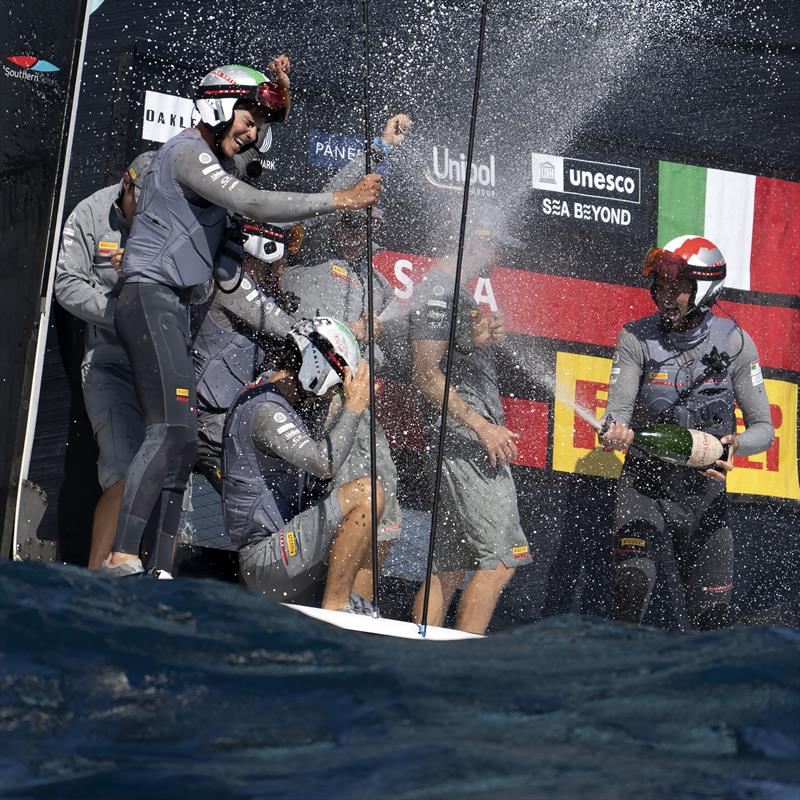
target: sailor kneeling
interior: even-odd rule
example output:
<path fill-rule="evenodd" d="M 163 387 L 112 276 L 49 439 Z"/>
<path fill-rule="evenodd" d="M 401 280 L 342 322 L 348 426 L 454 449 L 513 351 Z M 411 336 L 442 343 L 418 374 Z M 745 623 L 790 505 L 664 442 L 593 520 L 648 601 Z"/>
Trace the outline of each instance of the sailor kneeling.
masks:
<path fill-rule="evenodd" d="M 369 369 L 360 358 L 358 344 L 348 328 L 336 320 L 320 317 L 293 326 L 275 372 L 261 377 L 243 391 L 228 413 L 223 437 L 224 459 L 223 506 L 227 533 L 239 547 L 240 572 L 247 586 L 284 603 L 324 581 L 323 609 L 354 610 L 351 592 L 358 569 L 369 556 L 371 512 L 370 479 L 361 477 L 326 494 L 320 490 L 320 481 L 327 481 L 335 474 L 349 453 L 369 397 Z M 309 432 L 324 416 L 331 398 L 337 390 L 343 393 L 344 409 L 332 429 L 316 440 Z M 380 483 L 376 484 L 378 515 L 384 511 L 384 496 Z"/>

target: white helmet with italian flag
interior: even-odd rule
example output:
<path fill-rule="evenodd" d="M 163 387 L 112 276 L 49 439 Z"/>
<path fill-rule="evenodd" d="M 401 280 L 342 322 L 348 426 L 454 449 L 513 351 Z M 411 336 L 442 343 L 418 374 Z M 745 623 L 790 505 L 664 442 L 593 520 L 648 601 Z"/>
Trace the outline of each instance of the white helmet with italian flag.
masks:
<path fill-rule="evenodd" d="M 291 328 L 288 336 L 298 348 L 301 358 L 301 364 L 298 374 L 298 379 L 304 391 L 312 395 L 323 396 L 332 388 L 343 382 L 346 367 L 355 375 L 361 359 L 358 343 L 350 329 L 340 321 L 326 317 L 316 317 L 312 319 L 302 320 Z"/>
<path fill-rule="evenodd" d="M 245 103 L 257 107 L 265 117 L 267 122 L 283 122 L 288 114 L 289 102 L 289 93 L 264 74 L 247 66 L 233 64 L 218 67 L 210 71 L 202 80 L 195 96 L 195 104 L 203 122 L 218 134 L 224 132 L 233 117 L 234 107 L 239 103 Z"/>
<path fill-rule="evenodd" d="M 652 276 L 654 284 L 657 276 L 670 281 L 686 278 L 694 283 L 695 288 L 689 303 L 689 313 L 698 312 L 703 313 L 709 310 L 718 298 L 723 288 L 726 275 L 726 262 L 720 249 L 711 241 L 698 235 L 684 235 L 672 239 L 662 247 L 651 248 L 645 258 L 643 275 Z"/>

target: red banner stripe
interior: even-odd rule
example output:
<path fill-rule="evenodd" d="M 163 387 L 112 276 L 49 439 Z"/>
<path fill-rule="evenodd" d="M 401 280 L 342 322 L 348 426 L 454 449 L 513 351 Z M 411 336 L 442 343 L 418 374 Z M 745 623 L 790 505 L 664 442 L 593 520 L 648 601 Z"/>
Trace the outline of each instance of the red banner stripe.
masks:
<path fill-rule="evenodd" d="M 384 380 L 378 404 L 378 415 L 392 449 L 416 452 L 421 452 L 426 448 L 413 387 L 399 382 Z M 508 429 L 521 435 L 517 441 L 518 455 L 515 465 L 542 468 L 547 467 L 548 429 L 548 403 L 531 401 L 520 398 L 503 397 L 502 402 Z"/>
<path fill-rule="evenodd" d="M 772 292 L 793 295 L 800 293 L 800 205 L 800 183 L 756 177 L 750 273 L 752 291 Z"/>
<path fill-rule="evenodd" d="M 502 402 L 506 420 L 506 427 L 513 432 L 521 435 L 516 442 L 518 450 L 518 458 L 513 463 L 522 466 L 545 468 L 547 464 L 548 426 L 548 415 L 549 407 L 547 403 L 531 401 L 519 398 L 502 397 Z"/>
<path fill-rule="evenodd" d="M 498 267 L 492 271 L 491 282 L 498 308 L 504 314 L 509 332 L 613 348 L 622 325 L 654 312 L 655 307 L 647 289 L 537 273 L 530 271 Z M 758 349 L 763 366 L 800 371 L 800 311 L 794 308 L 724 302 L 724 306 L 753 338 Z M 406 288 L 398 279 L 397 263 L 403 260 L 410 263 L 412 268 L 398 271 L 405 279 L 417 286 L 434 262 L 431 258 L 388 251 L 384 251 L 375 258 L 376 267 L 395 286 L 402 290 Z"/>
<path fill-rule="evenodd" d="M 498 306 L 505 313 L 507 329 L 511 332 L 614 348 L 620 328 L 624 323 L 654 313 L 654 306 L 648 290 L 497 267 L 492 274 L 492 284 Z M 796 371 L 800 370 L 800 311 L 790 308 L 735 303 L 725 301 L 724 306 L 753 338 L 758 349 L 762 365 Z"/>

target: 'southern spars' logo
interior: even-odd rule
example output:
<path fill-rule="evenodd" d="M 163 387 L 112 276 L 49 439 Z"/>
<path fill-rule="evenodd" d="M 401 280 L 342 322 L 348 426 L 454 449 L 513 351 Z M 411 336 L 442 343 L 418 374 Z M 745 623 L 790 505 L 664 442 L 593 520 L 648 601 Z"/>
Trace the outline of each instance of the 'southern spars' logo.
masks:
<path fill-rule="evenodd" d="M 15 56 L 8 56 L 7 60 L 17 66 L 33 72 L 41 72 L 48 73 L 59 72 L 60 68 L 48 61 L 39 58 L 35 56 L 25 55 L 17 55 Z"/>

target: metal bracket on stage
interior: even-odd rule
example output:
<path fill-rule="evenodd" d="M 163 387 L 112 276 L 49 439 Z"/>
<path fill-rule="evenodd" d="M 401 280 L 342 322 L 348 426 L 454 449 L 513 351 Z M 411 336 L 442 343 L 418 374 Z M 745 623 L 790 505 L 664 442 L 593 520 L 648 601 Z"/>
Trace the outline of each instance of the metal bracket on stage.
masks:
<path fill-rule="evenodd" d="M 14 555 L 14 560 L 49 562 L 55 561 L 57 557 L 57 546 L 54 540 L 40 539 L 37 535 L 37 531 L 47 509 L 48 501 L 46 493 L 36 484 L 24 478 L 22 485 L 20 504 L 18 514 L 17 546 Z"/>

